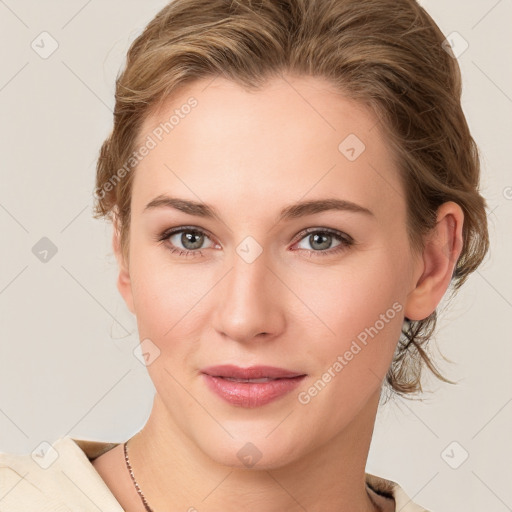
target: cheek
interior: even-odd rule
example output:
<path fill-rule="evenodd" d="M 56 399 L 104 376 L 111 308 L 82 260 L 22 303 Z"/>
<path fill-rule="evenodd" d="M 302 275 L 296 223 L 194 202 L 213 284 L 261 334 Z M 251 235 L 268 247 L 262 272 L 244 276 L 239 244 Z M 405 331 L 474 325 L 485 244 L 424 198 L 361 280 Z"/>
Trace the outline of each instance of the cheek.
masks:
<path fill-rule="evenodd" d="M 302 268 L 294 278 L 296 283 L 300 284 L 300 292 L 302 297 L 307 297 L 307 302 L 317 310 L 322 312 L 325 321 L 329 320 L 332 325 L 359 325 L 363 327 L 369 322 L 373 323 L 379 316 L 396 301 L 403 301 L 407 287 L 404 277 L 407 273 L 402 270 L 407 268 L 407 262 L 403 259 L 397 259 L 394 251 L 376 250 L 372 250 L 352 255 L 335 268 L 330 269 L 319 267 L 307 269 L 308 279 L 304 279 L 299 275 L 307 270 Z"/>
<path fill-rule="evenodd" d="M 164 355 L 177 355 L 184 346 L 195 346 L 194 340 L 200 339 L 200 332 L 207 321 L 205 308 L 208 303 L 207 298 L 215 283 L 214 276 L 211 269 L 193 264 L 176 262 L 167 257 L 163 248 L 157 249 L 134 251 L 130 273 L 134 304 L 140 339 L 149 338 L 157 345 Z"/>
<path fill-rule="evenodd" d="M 309 361 L 312 372 L 307 384 L 299 393 L 298 400 L 311 414 L 328 418 L 323 427 L 327 431 L 335 431 L 358 413 L 364 405 L 380 388 L 389 369 L 401 331 L 403 320 L 403 298 L 400 291 L 400 285 L 391 267 L 383 265 L 380 270 L 360 272 L 347 272 L 329 281 L 324 294 L 311 297 L 312 302 L 316 301 L 317 314 L 330 329 L 318 328 L 318 320 L 315 329 L 310 324 L 304 348 L 304 360 Z M 326 333 L 323 337 L 319 332 Z"/>
<path fill-rule="evenodd" d="M 321 267 L 310 273 L 310 280 L 302 283 L 297 293 L 315 314 L 307 313 L 301 320 L 302 325 L 311 335 L 306 337 L 314 341 L 310 347 L 306 348 L 308 355 L 319 362 L 319 366 L 329 368 L 339 356 L 347 355 L 344 359 L 352 366 L 372 368 L 379 375 L 385 374 L 392 358 L 402 328 L 406 285 L 404 281 L 402 269 L 407 265 L 406 261 L 397 260 L 394 251 L 385 252 L 369 251 L 358 255 L 336 270 L 331 269 L 328 273 Z"/>

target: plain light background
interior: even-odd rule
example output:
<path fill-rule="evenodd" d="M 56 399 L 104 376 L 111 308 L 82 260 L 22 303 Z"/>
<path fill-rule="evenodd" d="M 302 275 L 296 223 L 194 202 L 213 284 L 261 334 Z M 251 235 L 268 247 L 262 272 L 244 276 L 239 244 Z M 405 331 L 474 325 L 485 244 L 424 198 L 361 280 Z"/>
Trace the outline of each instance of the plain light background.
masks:
<path fill-rule="evenodd" d="M 166 1 L 76 0 L 60 1 L 0 0 L 0 36 L 3 52 L 0 74 L 1 147 L 0 230 L 0 451 L 29 453 L 43 441 L 52 442 L 64 436 L 120 442 L 141 429 L 150 411 L 154 389 L 143 365 L 134 354 L 138 343 L 136 323 L 116 289 L 116 264 L 111 249 L 111 226 L 92 217 L 95 163 L 100 145 L 111 129 L 115 77 L 123 64 L 128 46 Z M 464 79 L 463 107 L 482 156 L 482 191 L 487 200 L 491 247 L 490 254 L 440 318 L 435 345 L 456 364 L 439 363 L 447 375 L 460 383 L 454 386 L 427 379 L 423 403 L 397 398 L 380 409 L 366 471 L 399 482 L 413 500 L 434 512 L 512 510 L 512 348 L 509 321 L 512 315 L 512 180 L 510 147 L 512 131 L 512 68 L 510 64 L 512 5 L 511 0 L 424 0 L 422 4 L 459 51 L 468 46 L 458 58 Z M 44 263 L 32 251 L 43 236 L 50 240 L 58 251 Z M 44 37 L 46 51 L 52 46 L 46 30 L 59 46 L 48 58 L 42 58 L 30 45 Z"/>

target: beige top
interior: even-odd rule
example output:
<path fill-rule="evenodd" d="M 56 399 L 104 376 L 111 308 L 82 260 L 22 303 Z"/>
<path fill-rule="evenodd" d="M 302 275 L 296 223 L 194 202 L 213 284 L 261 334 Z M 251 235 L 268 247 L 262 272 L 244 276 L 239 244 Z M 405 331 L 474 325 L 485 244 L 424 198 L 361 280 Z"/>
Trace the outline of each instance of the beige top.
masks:
<path fill-rule="evenodd" d="M 0 511 L 5 512 L 79 512 L 125 512 L 91 463 L 93 459 L 120 444 L 61 437 L 51 445 L 47 443 L 31 454 L 21 455 L 0 452 Z M 400 486 L 395 482 L 366 473 L 367 482 L 378 493 L 394 498 L 396 505 L 395 512 L 429 512 L 412 502 Z"/>

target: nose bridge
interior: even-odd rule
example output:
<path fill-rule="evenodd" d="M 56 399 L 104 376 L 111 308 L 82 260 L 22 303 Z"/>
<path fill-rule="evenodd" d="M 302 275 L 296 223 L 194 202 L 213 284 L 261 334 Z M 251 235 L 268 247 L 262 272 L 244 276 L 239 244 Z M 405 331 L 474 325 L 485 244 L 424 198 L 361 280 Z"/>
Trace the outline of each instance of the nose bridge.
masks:
<path fill-rule="evenodd" d="M 270 259 L 270 251 L 263 248 L 253 237 L 246 237 L 235 249 L 230 259 L 231 263 L 230 271 L 225 277 L 224 283 L 221 289 L 217 318 L 217 330 L 232 338 L 240 341 L 248 340 L 261 333 L 274 334 L 281 328 L 283 310 L 279 306 L 280 294 L 276 277 Z"/>
<path fill-rule="evenodd" d="M 256 291 L 263 291 L 266 283 L 268 284 L 269 277 L 272 273 L 270 267 L 272 264 L 269 257 L 270 251 L 265 249 L 252 237 L 248 237 L 236 247 L 236 254 L 233 255 L 231 276 L 232 286 L 230 293 L 240 293 L 242 297 L 252 297 Z"/>

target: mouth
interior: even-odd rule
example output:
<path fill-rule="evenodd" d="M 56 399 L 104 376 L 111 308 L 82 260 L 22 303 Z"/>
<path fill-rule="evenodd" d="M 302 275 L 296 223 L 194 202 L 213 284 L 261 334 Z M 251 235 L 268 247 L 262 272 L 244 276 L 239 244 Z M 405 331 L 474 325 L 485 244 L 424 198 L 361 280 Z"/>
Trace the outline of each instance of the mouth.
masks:
<path fill-rule="evenodd" d="M 209 389 L 218 396 L 233 406 L 249 408 L 259 407 L 285 396 L 295 389 L 307 375 L 303 373 L 291 371 L 280 368 L 265 366 L 258 366 L 247 368 L 242 368 L 231 365 L 225 365 L 206 368 L 201 372 Z"/>

